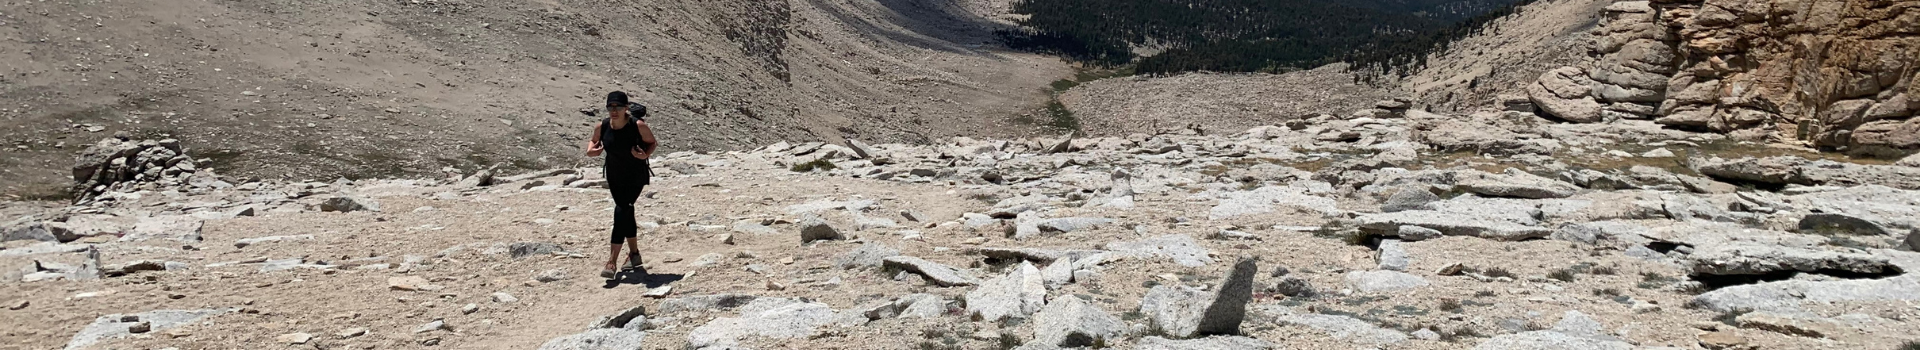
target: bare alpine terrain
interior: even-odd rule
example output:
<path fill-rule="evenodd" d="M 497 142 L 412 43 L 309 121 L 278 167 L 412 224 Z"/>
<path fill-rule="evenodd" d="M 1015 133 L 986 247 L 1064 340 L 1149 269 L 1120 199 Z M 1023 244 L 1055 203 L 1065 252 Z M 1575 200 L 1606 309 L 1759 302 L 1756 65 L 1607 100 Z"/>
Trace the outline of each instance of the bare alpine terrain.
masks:
<path fill-rule="evenodd" d="M 6 199 L 0 213 L 0 349 L 1711 349 L 1920 349 L 1920 155 L 1913 155 L 1913 29 L 1920 7 L 1906 2 L 1544 0 L 1528 3 L 1430 56 L 1422 70 L 1365 81 L 1340 64 L 1279 74 L 1203 72 L 1097 78 L 1108 72 L 1000 47 L 993 32 L 1019 22 L 1010 2 L 812 0 L 565 3 L 420 0 L 377 2 L 25 2 L 0 9 L 5 50 Z M 651 108 L 650 123 L 668 147 L 650 159 L 654 175 L 638 201 L 642 263 L 602 279 L 613 204 L 605 171 L 579 149 L 605 91 L 618 88 Z"/>
<path fill-rule="evenodd" d="M 553 156 L 582 146 L 600 101 L 607 92 L 624 89 L 648 107 L 670 150 L 736 149 L 781 140 L 816 140 L 855 136 L 872 140 L 919 142 L 952 135 L 1019 135 L 1032 128 L 1008 124 L 1012 117 L 1041 107 L 1045 84 L 1069 73 L 1059 59 L 998 49 L 991 32 L 997 27 L 994 2 L 820 0 L 816 1 L 329 1 L 213 1 L 17 2 L 0 10 L 0 34 L 7 49 L 0 53 L 0 140 L 5 140 L 5 192 L 14 196 L 59 197 L 71 153 L 109 134 L 180 139 L 193 146 L 187 151 L 236 176 L 306 179 L 434 174 L 447 167 L 469 170 L 500 164 L 517 170 L 580 164 L 577 158 Z"/>

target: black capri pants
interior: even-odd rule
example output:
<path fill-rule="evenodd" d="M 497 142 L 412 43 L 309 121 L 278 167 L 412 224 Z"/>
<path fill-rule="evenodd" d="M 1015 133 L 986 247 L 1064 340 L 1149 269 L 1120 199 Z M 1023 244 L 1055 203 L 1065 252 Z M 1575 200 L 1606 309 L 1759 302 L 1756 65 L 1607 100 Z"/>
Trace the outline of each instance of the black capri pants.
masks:
<path fill-rule="evenodd" d="M 643 162 L 636 167 L 639 169 L 608 169 L 607 175 L 608 185 L 615 205 L 613 226 L 611 232 L 611 243 L 615 245 L 621 244 L 627 239 L 635 238 L 637 234 L 637 225 L 635 203 L 637 199 L 642 193 L 645 186 L 649 184 L 651 175 L 647 165 Z"/>

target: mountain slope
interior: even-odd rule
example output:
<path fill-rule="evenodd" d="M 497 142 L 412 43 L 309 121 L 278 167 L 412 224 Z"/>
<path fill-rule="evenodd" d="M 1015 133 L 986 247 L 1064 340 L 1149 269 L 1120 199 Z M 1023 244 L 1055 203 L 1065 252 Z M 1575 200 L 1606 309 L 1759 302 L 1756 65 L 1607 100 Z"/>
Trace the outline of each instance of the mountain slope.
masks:
<path fill-rule="evenodd" d="M 11 179 L 4 193 L 44 195 L 63 184 L 73 150 L 114 133 L 178 138 L 198 147 L 188 152 L 233 175 L 311 179 L 433 173 L 445 167 L 471 168 L 506 162 L 510 167 L 535 168 L 591 163 L 576 152 L 595 116 L 588 116 L 608 90 L 627 90 L 648 106 L 668 151 L 733 149 L 780 140 L 831 141 L 850 136 L 889 143 L 960 134 L 1012 135 L 1031 128 L 1008 123 L 1009 117 L 1042 106 L 1044 84 L 1068 73 L 1063 65 L 1050 57 L 1004 51 L 993 46 L 993 2 L 836 0 L 656 2 L 648 1 L 355 1 L 215 1 L 31 2 L 0 13 L 0 37 L 11 38 L 0 52 L 0 139 L 10 141 L 0 171 Z"/>

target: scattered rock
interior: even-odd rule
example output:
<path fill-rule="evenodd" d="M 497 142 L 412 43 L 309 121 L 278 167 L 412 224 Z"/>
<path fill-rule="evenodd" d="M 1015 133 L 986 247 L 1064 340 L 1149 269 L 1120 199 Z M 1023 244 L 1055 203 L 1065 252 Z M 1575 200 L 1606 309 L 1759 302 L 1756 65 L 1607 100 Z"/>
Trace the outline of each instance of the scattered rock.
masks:
<path fill-rule="evenodd" d="M 1045 148 L 1045 153 L 1064 153 L 1072 151 L 1072 143 L 1073 139 L 1071 134 L 1070 134 L 1063 137 L 1059 140 L 1051 144 Z"/>
<path fill-rule="evenodd" d="M 870 146 L 855 139 L 847 138 L 847 148 L 851 150 L 856 158 L 863 159 L 871 159 L 875 157 L 875 154 Z"/>
<path fill-rule="evenodd" d="M 646 313 L 644 305 L 637 305 L 628 308 L 618 313 L 602 317 L 591 324 L 589 328 L 599 329 L 610 328 L 623 328 L 639 330 L 644 330 L 646 319 Z M 641 324 L 634 324 L 638 322 Z"/>
<path fill-rule="evenodd" d="M 1441 339 L 1440 335 L 1436 332 L 1435 332 L 1430 329 L 1424 328 L 1411 333 L 1410 334 L 1413 338 L 1421 340 L 1436 341 Z"/>
<path fill-rule="evenodd" d="M 1031 248 L 1007 248 L 983 247 L 970 249 L 969 252 L 991 258 L 1005 260 L 1021 260 L 1028 261 L 1038 264 L 1050 264 L 1059 260 L 1074 261 L 1104 252 L 1100 250 L 1062 250 Z"/>
<path fill-rule="evenodd" d="M 296 345 L 305 344 L 311 340 L 313 336 L 308 333 L 290 333 L 281 335 L 275 338 L 277 342 Z"/>
<path fill-rule="evenodd" d="M 1077 217 L 1073 218 L 1063 218 L 1049 219 L 1038 222 L 1035 226 L 1043 232 L 1064 233 L 1087 229 L 1102 225 L 1106 225 L 1115 221 L 1111 219 L 1101 218 L 1086 218 Z M 1017 238 L 1025 238 L 1023 237 L 1014 237 Z"/>
<path fill-rule="evenodd" d="M 49 229 L 48 223 L 38 222 L 17 222 L 4 226 L 0 226 L 0 242 L 22 240 L 48 242 L 58 242 L 62 241 Z"/>
<path fill-rule="evenodd" d="M 1391 213 L 1371 214 L 1363 215 L 1358 218 L 1362 230 L 1385 236 L 1397 234 L 1403 226 L 1416 226 L 1434 230 L 1449 236 L 1467 236 L 1506 241 L 1516 241 L 1550 236 L 1553 230 L 1547 228 L 1517 224 L 1509 221 L 1494 219 L 1473 215 L 1427 210 L 1416 210 Z"/>
<path fill-rule="evenodd" d="M 1438 238 L 1444 236 L 1442 232 L 1433 229 L 1411 225 L 1403 225 L 1398 228 L 1397 233 L 1398 237 L 1406 241 L 1419 241 Z"/>
<path fill-rule="evenodd" d="M 548 269 L 534 276 L 534 280 L 539 282 L 546 283 L 558 281 L 569 278 L 564 269 Z"/>
<path fill-rule="evenodd" d="M 509 256 L 516 259 L 532 256 L 539 256 L 550 255 L 556 253 L 566 253 L 565 249 L 557 244 L 545 242 L 517 242 L 509 244 L 508 248 Z"/>
<path fill-rule="evenodd" d="M 326 199 L 319 204 L 319 210 L 323 212 L 344 212 L 367 211 L 380 211 L 378 203 L 370 198 L 365 198 L 346 196 L 337 196 Z"/>
<path fill-rule="evenodd" d="M 1912 155 L 1906 156 L 1893 164 L 1900 166 L 1915 167 L 1920 167 L 1920 152 Z"/>
<path fill-rule="evenodd" d="M 1798 229 L 1802 232 L 1830 235 L 1850 235 L 1875 236 L 1891 234 L 1892 230 L 1877 223 L 1860 218 L 1843 214 L 1827 213 L 1809 213 L 1798 222 Z"/>
<path fill-rule="evenodd" d="M 1311 297 L 1317 294 L 1308 281 L 1304 279 L 1292 276 L 1283 277 L 1273 288 L 1271 292 L 1290 297 Z"/>
<path fill-rule="evenodd" d="M 1904 241 L 1907 250 L 1912 251 L 1920 251 L 1920 229 L 1913 229 L 1907 236 Z"/>
<path fill-rule="evenodd" d="M 839 230 L 833 227 L 829 222 L 822 218 L 815 216 L 807 216 L 801 220 L 799 224 L 801 228 L 801 243 L 806 243 L 821 240 L 832 240 L 845 239 Z"/>
<path fill-rule="evenodd" d="M 969 286 L 977 284 L 977 280 L 964 270 L 958 270 L 945 265 L 910 256 L 891 256 L 883 259 L 885 266 L 923 275 L 930 281 L 942 287 Z"/>
<path fill-rule="evenodd" d="M 1401 241 L 1388 239 L 1381 242 L 1377 252 L 1378 268 L 1382 270 L 1400 271 L 1404 271 L 1410 263 L 1411 259 Z"/>
<path fill-rule="evenodd" d="M 995 322 L 1008 317 L 1023 318 L 1039 310 L 1044 304 L 1044 299 L 1047 293 L 1043 279 L 1038 269 L 1028 262 L 1023 262 L 1005 275 L 983 282 L 976 288 L 966 294 L 966 312 L 978 321 Z"/>
<path fill-rule="evenodd" d="M 203 225 L 203 220 L 187 215 L 158 215 L 139 219 L 136 223 L 131 233 L 122 237 L 119 241 L 141 241 L 153 239 L 166 239 L 187 242 L 197 242 L 201 240 L 201 232 Z"/>
<path fill-rule="evenodd" d="M 855 310 L 855 313 L 865 315 L 868 320 L 876 320 L 888 318 L 936 318 L 944 316 L 948 309 L 948 301 L 941 296 L 921 293 L 917 293 L 898 298 L 894 300 L 877 303 Z"/>
<path fill-rule="evenodd" d="M 472 188 L 490 186 L 494 184 L 494 168 L 489 168 L 480 170 L 471 175 L 467 176 L 452 185 L 457 188 Z"/>
<path fill-rule="evenodd" d="M 1381 212 L 1395 212 L 1420 209 L 1427 203 L 1442 200 L 1439 196 L 1425 189 L 1419 188 L 1416 186 L 1407 186 L 1400 189 L 1392 194 L 1381 207 Z"/>
<path fill-rule="evenodd" d="M 389 277 L 387 280 L 390 290 L 409 291 L 432 291 L 441 289 L 441 286 L 430 284 L 428 280 L 424 278 L 415 276 L 401 276 L 397 277 Z"/>
<path fill-rule="evenodd" d="M 499 302 L 499 304 L 515 304 L 515 302 L 520 302 L 520 298 L 513 298 L 513 294 L 507 294 L 507 292 L 493 292 L 493 302 Z"/>
<path fill-rule="evenodd" d="M 435 320 L 417 327 L 413 331 L 414 334 L 423 333 L 448 329 L 443 319 L 435 319 Z"/>
<path fill-rule="evenodd" d="M 878 242 L 868 242 L 855 249 L 836 258 L 835 265 L 843 269 L 853 269 L 877 267 L 882 264 L 883 259 L 899 255 L 899 251 Z"/>
<path fill-rule="evenodd" d="M 659 306 L 661 314 L 670 314 L 686 312 L 706 312 L 718 310 L 731 310 L 747 304 L 759 298 L 752 295 L 730 294 L 715 294 L 713 295 L 700 295 L 680 297 L 663 300 Z"/>
<path fill-rule="evenodd" d="M 1465 267 L 1462 263 L 1452 263 L 1438 269 L 1434 274 L 1441 276 L 1452 276 L 1459 275 L 1464 271 Z"/>
<path fill-rule="evenodd" d="M 1097 306 L 1075 296 L 1068 295 L 1057 297 L 1034 315 L 1034 339 L 1028 343 L 1062 347 L 1088 347 L 1112 342 L 1120 338 L 1126 330 L 1126 325 Z"/>
<path fill-rule="evenodd" d="M 261 243 L 276 242 L 286 240 L 310 240 L 314 238 L 312 235 L 290 235 L 288 236 L 272 236 L 242 239 L 236 240 L 234 244 L 236 248 L 243 248 Z"/>

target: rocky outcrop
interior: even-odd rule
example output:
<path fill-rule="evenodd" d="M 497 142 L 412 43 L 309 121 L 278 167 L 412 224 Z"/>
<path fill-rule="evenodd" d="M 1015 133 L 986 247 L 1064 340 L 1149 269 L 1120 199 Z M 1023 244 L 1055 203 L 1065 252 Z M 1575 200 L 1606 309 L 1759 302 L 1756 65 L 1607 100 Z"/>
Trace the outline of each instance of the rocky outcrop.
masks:
<path fill-rule="evenodd" d="M 1722 132 L 1750 130 L 1749 138 L 1771 134 L 1775 140 L 1796 140 L 1824 148 L 1894 157 L 1920 149 L 1920 121 L 1913 118 L 1920 104 L 1912 100 L 1920 91 L 1913 82 L 1918 75 L 1913 68 L 1920 56 L 1920 3 L 1878 1 L 1830 2 L 1803 0 L 1664 0 L 1615 2 L 1603 10 L 1601 24 L 1590 31 L 1589 63 L 1551 70 L 1525 88 L 1542 113 L 1572 122 L 1597 122 L 1619 119 L 1651 119 L 1671 127 Z"/>
<path fill-rule="evenodd" d="M 1540 112 L 1566 121 L 1587 123 L 1602 121 L 1600 113 L 1602 106 L 1594 97 L 1592 93 L 1595 82 L 1587 76 L 1586 72 L 1576 67 L 1564 67 L 1546 72 L 1534 83 L 1527 86 L 1528 96 Z"/>
<path fill-rule="evenodd" d="M 179 141 L 171 139 L 134 141 L 120 138 L 106 138 L 88 147 L 75 157 L 72 169 L 74 184 L 72 190 L 76 202 L 91 200 L 109 191 L 126 189 L 141 183 L 158 183 L 162 185 L 176 185 L 185 183 L 198 169 L 193 160 L 184 153 Z"/>

